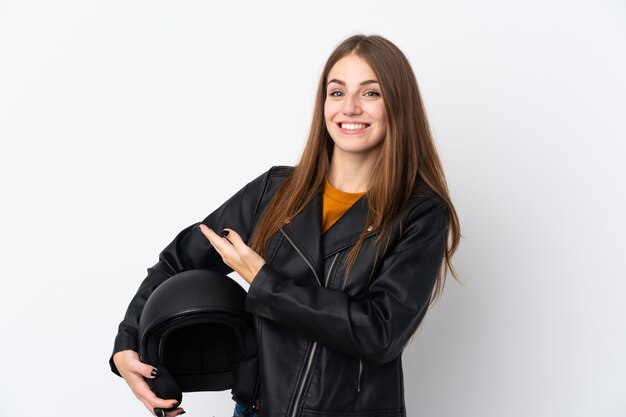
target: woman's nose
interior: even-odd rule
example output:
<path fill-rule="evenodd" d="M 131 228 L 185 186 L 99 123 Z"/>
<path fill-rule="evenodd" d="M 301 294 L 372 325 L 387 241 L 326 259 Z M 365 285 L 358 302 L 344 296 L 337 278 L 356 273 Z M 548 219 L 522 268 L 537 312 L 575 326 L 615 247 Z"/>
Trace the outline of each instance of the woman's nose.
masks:
<path fill-rule="evenodd" d="M 349 116 L 361 113 L 361 109 L 360 104 L 357 98 L 353 95 L 347 95 L 345 100 L 344 100 L 342 112 L 346 115 Z"/>

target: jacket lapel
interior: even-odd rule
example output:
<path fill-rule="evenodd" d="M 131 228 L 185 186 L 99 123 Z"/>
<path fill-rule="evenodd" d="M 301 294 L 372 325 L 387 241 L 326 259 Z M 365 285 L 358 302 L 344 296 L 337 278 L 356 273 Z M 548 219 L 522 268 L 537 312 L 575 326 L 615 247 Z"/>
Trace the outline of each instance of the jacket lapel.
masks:
<path fill-rule="evenodd" d="M 324 258 L 334 255 L 338 251 L 355 244 L 361 232 L 366 225 L 367 215 L 367 198 L 365 193 L 323 234 L 321 245 L 323 249 Z"/>
<path fill-rule="evenodd" d="M 367 199 L 365 194 L 361 197 L 322 235 L 323 188 L 320 188 L 315 194 L 310 202 L 299 215 L 283 226 L 283 230 L 291 242 L 301 254 L 311 265 L 318 277 L 323 277 L 324 265 L 324 259 L 345 248 L 355 244 L 361 231 L 365 226 L 367 218 Z"/>

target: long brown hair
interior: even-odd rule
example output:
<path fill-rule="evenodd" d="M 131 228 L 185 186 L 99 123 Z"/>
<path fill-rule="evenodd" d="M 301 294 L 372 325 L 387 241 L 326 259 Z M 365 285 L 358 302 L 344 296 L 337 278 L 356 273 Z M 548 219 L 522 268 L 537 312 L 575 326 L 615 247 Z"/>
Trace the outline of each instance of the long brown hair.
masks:
<path fill-rule="evenodd" d="M 376 242 L 379 249 L 384 236 L 389 244 L 392 221 L 400 215 L 405 204 L 415 193 L 438 195 L 446 204 L 449 211 L 443 267 L 439 271 L 430 304 L 436 301 L 442 292 L 448 270 L 457 279 L 451 260 L 461 237 L 458 217 L 450 199 L 442 166 L 434 144 L 414 73 L 405 55 L 390 41 L 379 35 L 364 36 L 359 34 L 350 37 L 338 45 L 326 62 L 319 81 L 309 136 L 299 162 L 276 192 L 260 219 L 248 243 L 251 248 L 264 257 L 270 238 L 287 222 L 298 215 L 322 186 L 329 171 L 334 143 L 327 130 L 324 115 L 327 77 L 334 64 L 348 54 L 355 54 L 366 61 L 375 73 L 381 89 L 385 107 L 387 130 L 378 159 L 374 165 L 367 192 L 368 214 L 366 225 L 371 225 L 380 232 Z M 347 265 L 344 282 L 353 266 L 368 231 L 364 229 L 346 261 Z"/>

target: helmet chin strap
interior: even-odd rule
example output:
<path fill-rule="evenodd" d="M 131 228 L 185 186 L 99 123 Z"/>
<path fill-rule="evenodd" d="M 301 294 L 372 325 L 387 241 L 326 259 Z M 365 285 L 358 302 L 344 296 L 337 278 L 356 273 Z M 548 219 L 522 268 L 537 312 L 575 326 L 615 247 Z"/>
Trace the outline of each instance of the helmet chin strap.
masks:
<path fill-rule="evenodd" d="M 257 393 L 259 382 L 259 374 L 258 357 L 254 355 L 254 357 L 240 362 L 236 376 L 235 384 L 232 390 L 232 399 L 241 404 L 255 412 L 260 406 L 257 401 Z"/>

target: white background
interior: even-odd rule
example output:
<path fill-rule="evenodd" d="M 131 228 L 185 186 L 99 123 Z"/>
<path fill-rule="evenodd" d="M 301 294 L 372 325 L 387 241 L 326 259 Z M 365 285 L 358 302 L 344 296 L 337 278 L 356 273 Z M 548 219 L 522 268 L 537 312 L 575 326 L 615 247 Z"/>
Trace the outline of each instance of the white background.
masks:
<path fill-rule="evenodd" d="M 295 165 L 303 148 L 310 122 L 316 83 L 326 57 L 341 40 L 355 33 L 380 34 L 396 43 L 412 62 L 425 102 L 464 236 L 453 262 L 464 285 L 449 277 L 444 296 L 429 314 L 404 356 L 407 405 L 409 417 L 599 417 L 626 416 L 625 188 L 626 6 L 623 1 L 465 1 L 433 0 L 412 2 L 334 1 L 301 2 L 121 1 L 0 1 L 0 251 L 1 255 L 0 352 L 0 416 L 79 416 L 150 415 L 107 365 L 117 327 L 131 297 L 160 252 L 181 229 L 204 218 L 237 190 L 273 165 Z M 227 392 L 186 394 L 183 405 L 190 416 L 232 416 L 233 402 Z"/>

